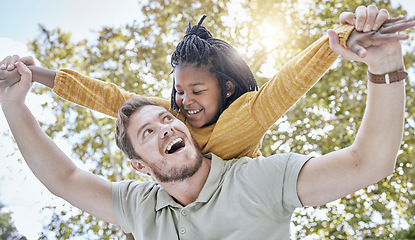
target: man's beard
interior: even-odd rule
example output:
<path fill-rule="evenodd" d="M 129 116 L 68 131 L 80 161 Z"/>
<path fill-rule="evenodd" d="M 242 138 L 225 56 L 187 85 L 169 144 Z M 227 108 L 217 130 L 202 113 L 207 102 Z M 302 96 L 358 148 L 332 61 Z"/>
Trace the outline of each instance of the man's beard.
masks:
<path fill-rule="evenodd" d="M 195 160 L 191 166 L 174 167 L 170 169 L 166 169 L 167 164 L 163 158 L 159 164 L 151 164 L 150 167 L 153 171 L 153 175 L 157 180 L 157 181 L 165 183 L 178 181 L 182 181 L 193 176 L 197 172 L 201 166 L 203 161 L 203 156 L 198 145 L 196 141 L 192 138 L 194 144 L 196 148 L 196 154 L 193 156 L 188 156 L 188 158 Z"/>

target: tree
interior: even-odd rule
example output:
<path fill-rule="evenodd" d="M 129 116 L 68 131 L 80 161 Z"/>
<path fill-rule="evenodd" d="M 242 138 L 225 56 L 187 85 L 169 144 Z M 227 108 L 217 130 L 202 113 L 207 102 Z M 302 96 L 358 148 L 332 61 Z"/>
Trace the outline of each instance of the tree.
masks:
<path fill-rule="evenodd" d="M 3 206 L 0 202 L 0 239 L 3 240 L 27 240 L 26 237 L 22 236 L 17 230 L 12 220 L 11 213 L 4 210 L 4 205 Z"/>
<path fill-rule="evenodd" d="M 296 0 L 262 1 L 247 0 L 238 2 L 224 1 L 158 1 L 150 0 L 140 4 L 143 17 L 143 22 L 135 22 L 119 28 L 102 28 L 95 41 L 72 42 L 70 33 L 64 33 L 59 29 L 49 30 L 40 25 L 40 35 L 29 44 L 31 48 L 44 67 L 52 69 L 59 68 L 71 68 L 90 76 L 114 83 L 126 90 L 149 96 L 163 96 L 168 98 L 171 87 L 169 56 L 183 35 L 188 22 L 196 23 L 209 8 L 208 16 L 204 23 L 215 37 L 222 38 L 235 46 L 251 67 L 260 86 L 271 76 L 265 69 L 271 67 L 275 72 L 285 63 L 338 23 L 338 17 L 341 12 L 354 10 L 362 2 L 354 1 L 311 1 L 310 5 L 301 5 Z M 386 179 L 364 190 L 348 196 L 333 204 L 317 208 L 307 208 L 296 212 L 292 222 L 297 226 L 295 234 L 299 238 L 310 235 L 331 239 L 347 239 L 353 236 L 364 238 L 390 238 L 395 235 L 413 236 L 414 228 L 404 227 L 414 225 L 415 202 L 413 185 L 415 177 L 414 160 L 415 156 L 414 115 L 415 83 L 412 79 L 407 85 L 407 109 L 405 131 L 402 148 L 395 173 Z M 339 61 L 334 69 L 330 70 L 269 132 L 264 139 L 262 151 L 264 155 L 291 151 L 306 154 L 313 153 L 322 154 L 351 145 L 359 126 L 364 109 L 366 68 L 359 63 Z M 54 101 L 45 104 L 46 108 L 51 108 L 56 116 L 56 122 L 43 126 L 50 137 L 63 136 L 73 145 L 73 158 L 83 160 L 94 173 L 102 175 L 113 181 L 124 179 L 145 180 L 145 177 L 132 171 L 123 155 L 113 144 L 114 120 L 106 117 L 53 96 Z M 118 227 L 103 222 L 75 209 L 70 212 L 55 211 L 52 221 L 45 229 L 54 233 L 59 240 L 80 235 L 100 239 L 122 239 L 127 238 Z M 405 11 L 400 8 L 392 9 L 390 0 L 377 1 L 378 7 L 388 9 L 392 16 L 404 15 Z M 407 69 L 412 69 L 415 55 L 409 49 L 405 59 Z M 46 88 L 36 87 L 33 92 L 45 94 Z M 238 8 L 237 15 L 231 11 Z"/>

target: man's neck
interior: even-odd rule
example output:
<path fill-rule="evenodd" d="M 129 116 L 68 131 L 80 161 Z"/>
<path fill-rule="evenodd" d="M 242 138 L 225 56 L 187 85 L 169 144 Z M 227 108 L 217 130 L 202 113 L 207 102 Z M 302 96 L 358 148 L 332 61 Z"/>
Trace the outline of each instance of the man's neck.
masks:
<path fill-rule="evenodd" d="M 195 201 L 198 197 L 201 191 L 205 184 L 209 174 L 211 166 L 211 159 L 203 157 L 202 164 L 198 171 L 192 176 L 182 181 L 178 181 L 170 182 L 166 183 L 160 182 L 160 185 L 179 203 L 185 206 Z"/>

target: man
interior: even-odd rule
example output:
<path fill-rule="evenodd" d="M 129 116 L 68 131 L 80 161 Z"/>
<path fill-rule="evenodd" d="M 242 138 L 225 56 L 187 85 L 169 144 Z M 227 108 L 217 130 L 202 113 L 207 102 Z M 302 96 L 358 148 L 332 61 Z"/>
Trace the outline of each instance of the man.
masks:
<path fill-rule="evenodd" d="M 336 34 L 329 31 L 331 48 L 345 58 L 364 62 L 368 65 L 369 79 L 377 83 L 369 82 L 367 107 L 355 141 L 352 146 L 315 158 L 294 154 L 280 154 L 265 158 L 250 159 L 246 158 L 226 162 L 211 154 L 202 156 L 185 125 L 170 114 L 167 110 L 148 102 L 129 102 L 120 107 L 120 116 L 117 120 L 117 143 L 130 158 L 132 167 L 139 172 L 152 175 L 157 182 L 137 183 L 133 181 L 111 183 L 100 177 L 77 168 L 69 158 L 42 131 L 24 103 L 24 98 L 31 85 L 31 72 L 21 63 L 16 63 L 21 75 L 21 81 L 9 87 L 1 86 L 0 91 L 1 106 L 21 152 L 27 163 L 36 176 L 51 192 L 83 210 L 110 223 L 118 224 L 127 232 L 132 232 L 137 239 L 289 239 L 289 224 L 292 213 L 296 207 L 322 205 L 377 182 L 393 172 L 403 130 L 404 99 L 404 77 L 402 54 L 399 42 L 395 41 L 378 46 L 367 47 L 367 56 L 362 59 L 340 46 Z"/>

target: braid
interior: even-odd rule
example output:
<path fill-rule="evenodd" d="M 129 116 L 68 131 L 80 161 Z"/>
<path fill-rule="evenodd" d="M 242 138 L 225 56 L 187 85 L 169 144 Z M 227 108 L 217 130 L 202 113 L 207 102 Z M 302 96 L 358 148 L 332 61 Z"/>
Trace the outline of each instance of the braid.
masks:
<path fill-rule="evenodd" d="M 190 22 L 186 30 L 186 34 L 177 46 L 175 51 L 172 55 L 171 60 L 171 64 L 173 68 L 172 74 L 176 67 L 191 66 L 197 68 L 205 67 L 217 77 L 221 93 L 221 108 L 220 113 L 224 110 L 236 99 L 245 93 L 251 91 L 259 90 L 257 84 L 252 72 L 246 63 L 233 47 L 225 41 L 219 39 L 213 38 L 211 34 L 205 27 L 201 25 L 206 16 L 203 16 L 197 25 L 192 27 Z M 173 76 L 173 85 L 171 97 L 171 108 L 179 112 L 179 107 L 176 103 L 176 98 L 175 79 Z M 231 81 L 235 86 L 235 91 L 228 99 L 226 96 L 227 90 L 226 85 L 226 81 Z"/>

